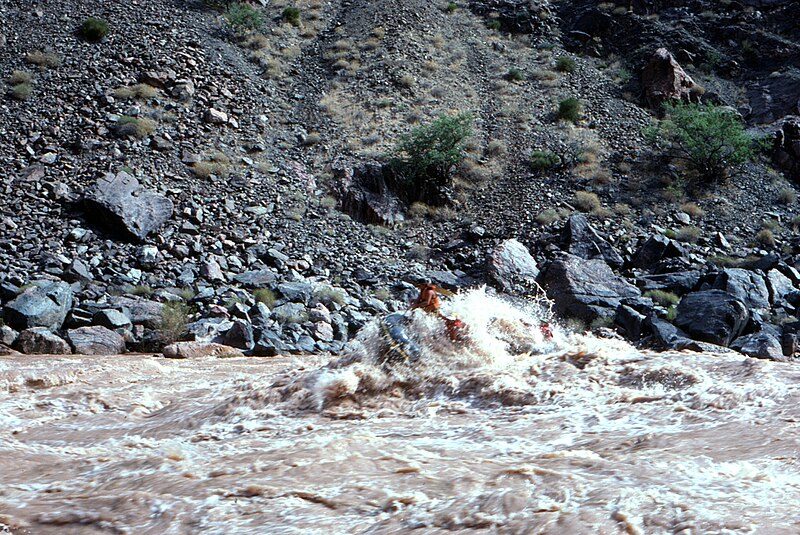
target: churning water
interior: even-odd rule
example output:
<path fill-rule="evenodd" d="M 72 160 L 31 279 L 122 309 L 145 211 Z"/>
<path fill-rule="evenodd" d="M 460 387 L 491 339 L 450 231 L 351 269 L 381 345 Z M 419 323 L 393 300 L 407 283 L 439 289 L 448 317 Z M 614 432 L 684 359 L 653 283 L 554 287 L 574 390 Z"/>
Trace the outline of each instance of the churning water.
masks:
<path fill-rule="evenodd" d="M 104 533 L 157 534 L 254 534 L 445 533 L 449 532 L 579 534 L 800 534 L 800 478 L 797 461 L 800 438 L 800 368 L 728 354 L 642 353 L 621 342 L 555 330 L 555 337 L 545 340 L 536 325 L 542 311 L 519 309 L 476 290 L 454 298 L 446 313 L 460 316 L 469 327 L 469 342 L 451 345 L 441 323 L 419 311 L 411 315 L 409 331 L 423 349 L 423 358 L 413 366 L 377 364 L 386 342 L 376 324 L 365 329 L 350 355 L 333 361 L 320 357 L 176 361 L 146 356 L 0 358 L 0 532 L 43 534 Z"/>

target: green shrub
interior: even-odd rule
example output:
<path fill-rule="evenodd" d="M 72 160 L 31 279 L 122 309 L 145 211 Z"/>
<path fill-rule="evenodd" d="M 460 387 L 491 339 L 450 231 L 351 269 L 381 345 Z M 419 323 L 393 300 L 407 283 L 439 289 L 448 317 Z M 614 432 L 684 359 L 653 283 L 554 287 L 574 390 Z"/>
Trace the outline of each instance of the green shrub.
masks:
<path fill-rule="evenodd" d="M 27 71 L 19 70 L 14 70 L 8 79 L 8 83 L 14 85 L 22 84 L 31 83 L 33 79 L 31 73 Z"/>
<path fill-rule="evenodd" d="M 301 10 L 294 6 L 287 6 L 282 12 L 282 19 L 286 22 L 296 27 L 300 26 L 301 22 Z"/>
<path fill-rule="evenodd" d="M 274 305 L 276 300 L 276 296 L 272 290 L 265 288 L 261 288 L 263 289 L 258 289 L 253 292 L 256 301 L 265 305 L 271 309 Z"/>
<path fill-rule="evenodd" d="M 447 13 L 453 14 L 456 11 L 458 7 L 456 3 L 452 2 L 451 2 L 447 4 L 446 9 Z"/>
<path fill-rule="evenodd" d="M 395 155 L 392 161 L 393 166 L 399 173 L 401 177 L 419 190 L 421 194 L 431 185 L 437 187 L 449 184 L 451 171 L 463 158 L 465 139 L 472 135 L 472 114 L 464 112 L 454 116 L 441 115 L 431 123 L 417 128 L 406 134 L 402 135 L 395 149 Z"/>
<path fill-rule="evenodd" d="M 259 30 L 263 25 L 264 21 L 262 11 L 248 4 L 240 3 L 234 3 L 227 8 L 225 12 L 225 17 L 230 25 L 237 31 L 252 31 Z"/>
<path fill-rule="evenodd" d="M 535 171 L 544 171 L 556 168 L 560 166 L 562 162 L 560 157 L 551 151 L 547 150 L 535 150 L 530 153 L 528 160 L 528 164 L 531 169 Z"/>
<path fill-rule="evenodd" d="M 673 293 L 661 290 L 651 290 L 644 293 L 644 297 L 649 297 L 656 303 L 664 307 L 668 307 L 676 305 L 680 302 L 680 297 Z"/>
<path fill-rule="evenodd" d="M 487 23 L 487 28 L 491 30 L 499 31 L 500 30 L 502 25 L 500 21 L 496 19 L 493 19 L 488 22 Z"/>
<path fill-rule="evenodd" d="M 593 212 L 601 208 L 601 204 L 597 194 L 585 191 L 576 191 L 572 202 L 576 208 L 584 212 Z"/>
<path fill-rule="evenodd" d="M 36 49 L 26 53 L 25 61 L 28 63 L 37 65 L 43 69 L 57 67 L 61 65 L 61 58 L 56 54 L 52 52 L 44 51 Z"/>
<path fill-rule="evenodd" d="M 147 285 L 136 285 L 129 288 L 128 291 L 131 295 L 146 297 L 149 297 L 153 295 L 154 291 L 151 286 Z"/>
<path fill-rule="evenodd" d="M 108 35 L 109 31 L 108 23 L 102 19 L 94 17 L 90 17 L 85 20 L 78 29 L 78 33 L 80 37 L 87 41 L 94 42 L 99 42 Z"/>
<path fill-rule="evenodd" d="M 576 66 L 576 62 L 572 58 L 565 56 L 560 56 L 556 61 L 555 67 L 557 71 L 570 73 L 574 72 Z"/>
<path fill-rule="evenodd" d="M 708 104 L 666 103 L 662 106 L 667 114 L 667 118 L 654 127 L 646 129 L 645 134 L 654 144 L 672 151 L 677 158 L 684 160 L 700 179 L 706 182 L 718 182 L 725 179 L 745 162 L 753 158 L 752 139 L 746 132 L 738 117 L 728 109 Z"/>
<path fill-rule="evenodd" d="M 329 286 L 323 286 L 314 291 L 313 297 L 325 305 L 330 307 L 334 304 L 342 306 L 346 303 L 346 295 L 341 291 Z"/>
<path fill-rule="evenodd" d="M 514 82 L 515 81 L 521 81 L 525 80 L 525 76 L 523 72 L 519 69 L 515 68 L 510 68 L 504 76 L 504 79 Z"/>
<path fill-rule="evenodd" d="M 183 302 L 177 301 L 165 303 L 162 309 L 161 318 L 159 325 L 159 329 L 164 343 L 168 344 L 180 339 L 185 335 L 188 321 L 191 311 L 190 307 Z"/>
<path fill-rule="evenodd" d="M 33 84 L 29 82 L 25 83 L 20 83 L 13 86 L 10 91 L 10 95 L 17 100 L 27 100 L 31 96 L 33 89 Z"/>
<path fill-rule="evenodd" d="M 764 228 L 756 234 L 755 239 L 756 243 L 764 247 L 769 248 L 774 247 L 776 244 L 774 233 L 769 229 Z"/>
<path fill-rule="evenodd" d="M 562 100 L 559 103 L 558 115 L 560 119 L 574 123 L 577 123 L 580 119 L 582 112 L 582 104 L 576 97 L 569 97 Z"/>
<path fill-rule="evenodd" d="M 701 230 L 699 227 L 692 225 L 686 225 L 688 226 L 683 226 L 676 231 L 675 235 L 675 239 L 682 242 L 693 243 L 697 241 L 701 235 Z"/>
<path fill-rule="evenodd" d="M 158 93 L 157 89 L 147 84 L 140 83 L 129 86 L 122 86 L 114 90 L 114 96 L 122 100 L 137 99 L 149 99 L 155 97 Z"/>

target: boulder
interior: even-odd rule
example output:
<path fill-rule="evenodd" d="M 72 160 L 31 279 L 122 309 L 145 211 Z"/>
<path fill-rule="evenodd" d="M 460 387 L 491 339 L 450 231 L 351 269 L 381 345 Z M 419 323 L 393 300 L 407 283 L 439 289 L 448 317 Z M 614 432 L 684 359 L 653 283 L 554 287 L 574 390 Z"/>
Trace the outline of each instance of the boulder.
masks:
<path fill-rule="evenodd" d="M 286 300 L 291 302 L 307 304 L 310 300 L 313 294 L 314 289 L 311 284 L 300 282 L 286 282 L 278 285 L 277 288 L 278 293 Z"/>
<path fill-rule="evenodd" d="M 661 261 L 668 258 L 678 258 L 683 257 L 685 253 L 682 247 L 677 242 L 659 234 L 650 237 L 639 247 L 634 256 L 631 263 L 633 267 L 643 269 L 651 270 Z"/>
<path fill-rule="evenodd" d="M 351 166 L 347 164 L 334 164 L 332 170 L 334 177 L 333 183 L 336 195 L 339 199 L 341 210 L 360 222 L 387 225 L 393 225 L 404 220 L 404 203 L 395 188 L 396 184 L 391 171 L 388 167 L 376 162 L 367 162 Z"/>
<path fill-rule="evenodd" d="M 116 332 L 102 326 L 87 326 L 67 331 L 67 337 L 75 353 L 86 355 L 112 355 L 124 353 L 126 348 L 124 339 Z"/>
<path fill-rule="evenodd" d="M 703 274 L 698 271 L 681 271 L 677 272 L 643 276 L 636 279 L 636 284 L 640 287 L 643 292 L 654 290 L 668 291 L 680 296 L 690 292 L 697 288 Z"/>
<path fill-rule="evenodd" d="M 233 321 L 233 325 L 222 337 L 221 342 L 226 345 L 244 350 L 251 350 L 255 346 L 253 327 L 249 322 L 239 319 Z"/>
<path fill-rule="evenodd" d="M 277 332 L 267 329 L 263 329 L 258 334 L 257 340 L 251 353 L 257 356 L 275 356 L 287 352 L 289 348 Z"/>
<path fill-rule="evenodd" d="M 643 325 L 647 317 L 631 307 L 625 305 L 621 305 L 617 308 L 614 319 L 614 322 L 619 328 L 628 340 L 636 341 L 641 337 Z"/>
<path fill-rule="evenodd" d="M 677 308 L 677 314 L 675 325 L 686 332 L 693 339 L 727 347 L 735 339 L 741 335 L 748 322 L 750 314 L 746 305 L 730 293 L 721 290 L 713 289 L 689 293 L 683 297 Z"/>
<path fill-rule="evenodd" d="M 606 240 L 599 236 L 589 223 L 584 214 L 573 214 L 567 221 L 561 234 L 561 248 L 570 254 L 586 259 L 601 258 L 612 268 L 621 268 L 625 261 Z"/>
<path fill-rule="evenodd" d="M 134 298 L 122 296 L 110 296 L 108 302 L 110 308 L 114 308 L 120 310 L 134 324 L 140 324 L 151 329 L 159 329 L 162 319 L 162 312 L 164 305 L 160 303 L 141 298 Z"/>
<path fill-rule="evenodd" d="M 655 317 L 649 317 L 646 322 L 645 325 L 652 331 L 655 343 L 658 347 L 671 350 L 684 350 L 686 349 L 699 352 L 703 351 L 703 347 L 695 341 L 690 339 L 683 331 L 674 325 L 663 319 Z"/>
<path fill-rule="evenodd" d="M 108 173 L 86 192 L 84 199 L 88 215 L 99 220 L 111 230 L 136 240 L 144 240 L 146 236 L 157 229 L 171 218 L 174 209 L 172 201 L 164 196 L 143 188 L 137 179 L 123 171 L 116 174 Z"/>
<path fill-rule="evenodd" d="M 787 295 L 795 291 L 792 281 L 782 273 L 776 269 L 772 269 L 766 274 L 766 279 L 770 302 L 773 304 L 783 301 Z"/>
<path fill-rule="evenodd" d="M 72 352 L 68 343 L 45 327 L 34 327 L 20 332 L 14 346 L 16 350 L 26 354 L 71 354 Z"/>
<path fill-rule="evenodd" d="M 668 50 L 664 48 L 658 48 L 643 69 L 641 79 L 646 104 L 653 109 L 659 110 L 662 103 L 669 101 L 691 100 L 691 91 L 695 86 L 695 82 L 684 70 Z"/>
<path fill-rule="evenodd" d="M 756 333 L 739 337 L 731 343 L 730 348 L 752 357 L 767 359 L 780 362 L 787 362 L 789 359 L 784 354 L 781 340 L 776 334 L 766 331 Z"/>
<path fill-rule="evenodd" d="M 242 352 L 238 349 L 221 344 L 209 342 L 204 342 L 191 341 L 187 342 L 175 342 L 163 348 L 163 355 L 168 358 L 176 358 L 180 359 L 189 358 L 214 357 L 224 358 L 227 357 L 239 357 L 243 356 Z"/>
<path fill-rule="evenodd" d="M 587 260 L 565 253 L 550 263 L 540 276 L 540 280 L 548 295 L 555 303 L 555 311 L 561 315 L 577 318 L 589 323 L 599 317 L 612 317 L 624 298 L 641 296 L 638 289 L 614 274 L 608 265 L 600 259 Z"/>
<path fill-rule="evenodd" d="M 105 309 L 94 314 L 92 321 L 101 326 L 114 330 L 119 329 L 123 329 L 127 330 L 131 329 L 132 325 L 130 318 L 120 311 L 112 309 Z"/>
<path fill-rule="evenodd" d="M 717 277 L 713 285 L 714 288 L 724 290 L 737 298 L 750 308 L 769 308 L 770 304 L 770 294 L 763 276 L 756 272 L 751 271 L 739 268 L 730 268 L 722 271 Z"/>
<path fill-rule="evenodd" d="M 266 269 L 257 270 L 249 271 L 235 275 L 233 279 L 244 286 L 251 288 L 260 288 L 268 286 L 275 282 L 277 279 L 277 275 L 272 270 Z"/>
<path fill-rule="evenodd" d="M 45 327 L 51 330 L 56 330 L 60 329 L 73 303 L 73 291 L 68 284 L 61 282 L 43 282 L 26 290 L 10 302 L 6 304 L 3 311 L 5 322 L 13 328 L 20 330 L 36 327 Z"/>
<path fill-rule="evenodd" d="M 11 347 L 17 339 L 19 333 L 10 327 L 6 325 L 0 325 L 0 344 Z"/>
<path fill-rule="evenodd" d="M 540 272 L 535 260 L 525 246 L 515 239 L 508 239 L 499 244 L 489 255 L 488 264 L 489 274 L 501 287 L 505 291 L 511 291 L 519 284 L 526 288 L 534 284 Z"/>
<path fill-rule="evenodd" d="M 800 69 L 796 68 L 781 69 L 781 70 L 770 76 L 759 77 L 758 81 L 751 83 L 747 89 L 747 97 L 749 102 L 750 112 L 747 118 L 749 123 L 771 123 L 787 116 L 800 113 L 800 93 L 798 89 L 800 85 Z"/>
<path fill-rule="evenodd" d="M 800 117 L 789 117 L 784 122 L 780 130 L 776 133 L 774 158 L 777 165 L 789 173 L 795 180 L 800 179 Z"/>
<path fill-rule="evenodd" d="M 206 317 L 198 320 L 187 325 L 186 329 L 189 337 L 195 341 L 205 342 L 218 341 L 224 336 L 224 334 L 234 326 L 234 322 L 225 317 Z"/>

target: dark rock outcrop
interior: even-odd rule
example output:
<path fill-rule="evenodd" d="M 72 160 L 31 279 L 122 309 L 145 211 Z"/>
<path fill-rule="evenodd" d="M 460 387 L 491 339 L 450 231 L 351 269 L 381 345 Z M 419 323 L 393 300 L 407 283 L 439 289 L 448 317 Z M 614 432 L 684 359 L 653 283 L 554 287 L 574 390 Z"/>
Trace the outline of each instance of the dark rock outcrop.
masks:
<path fill-rule="evenodd" d="M 775 161 L 778 166 L 786 171 L 795 179 L 800 179 L 800 117 L 789 117 L 784 122 L 781 128 L 777 133 L 775 143 Z"/>
<path fill-rule="evenodd" d="M 26 354 L 70 354 L 72 352 L 68 343 L 45 327 L 34 327 L 21 332 L 14 345 L 16 350 Z"/>
<path fill-rule="evenodd" d="M 610 268 L 604 261 L 597 259 L 587 260 L 565 253 L 551 262 L 541 274 L 540 280 L 548 295 L 555 303 L 555 311 L 562 315 L 590 322 L 599 317 L 612 317 L 624 298 L 639 297 L 640 293 L 638 289 L 614 274 Z"/>
<path fill-rule="evenodd" d="M 13 328 L 20 330 L 36 327 L 45 327 L 52 330 L 60 329 L 73 303 L 73 293 L 71 288 L 68 284 L 61 282 L 44 282 L 26 290 L 5 306 L 3 311 L 5 322 Z"/>
<path fill-rule="evenodd" d="M 641 79 L 646 104 L 656 110 L 660 109 L 661 104 L 667 101 L 691 101 L 691 92 L 695 84 L 692 78 L 687 74 L 669 51 L 664 48 L 658 48 L 643 69 Z"/>
<path fill-rule="evenodd" d="M 747 306 L 734 296 L 724 291 L 715 289 L 695 292 L 685 295 L 677 307 L 677 314 L 675 325 L 686 332 L 693 339 L 728 347 L 732 341 L 740 336 L 747 324 L 750 315 Z"/>
<path fill-rule="evenodd" d="M 766 331 L 743 336 L 738 338 L 731 343 L 730 347 L 746 355 L 758 358 L 767 359 L 782 362 L 788 361 L 788 358 L 783 354 L 783 350 L 780 338 L 774 333 Z"/>
<path fill-rule="evenodd" d="M 84 200 L 89 216 L 98 219 L 112 231 L 137 240 L 144 240 L 146 236 L 170 219 L 173 213 L 173 202 L 164 196 L 143 188 L 136 178 L 124 172 L 108 173 L 86 192 Z"/>
<path fill-rule="evenodd" d="M 570 254 L 586 259 L 601 258 L 612 268 L 621 268 L 624 260 L 615 249 L 592 228 L 584 214 L 575 214 L 570 216 L 561 234 L 561 248 Z"/>
<path fill-rule="evenodd" d="M 668 258 L 678 258 L 684 256 L 684 250 L 678 243 L 662 235 L 658 234 L 650 237 L 642 244 L 636 252 L 631 262 L 632 267 L 644 269 L 652 269 L 661 261 Z"/>
<path fill-rule="evenodd" d="M 763 276 L 756 272 L 738 268 L 724 269 L 717 277 L 714 283 L 714 288 L 721 289 L 736 297 L 750 308 L 768 308 L 770 305 L 770 295 Z"/>

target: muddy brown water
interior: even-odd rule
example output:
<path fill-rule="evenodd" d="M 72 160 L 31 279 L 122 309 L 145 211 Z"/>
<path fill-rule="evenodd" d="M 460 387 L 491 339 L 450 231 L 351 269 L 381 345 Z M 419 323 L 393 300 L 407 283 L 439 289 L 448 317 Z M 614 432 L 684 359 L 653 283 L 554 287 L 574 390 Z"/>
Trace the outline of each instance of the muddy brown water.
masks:
<path fill-rule="evenodd" d="M 667 534 L 800 534 L 800 478 L 797 460 L 800 443 L 800 368 L 728 354 L 640 353 L 624 343 L 559 332 L 557 340 L 537 352 L 497 349 L 512 327 L 494 322 L 481 326 L 468 317 L 479 341 L 471 348 L 434 348 L 414 367 L 384 367 L 371 358 L 380 340 L 367 331 L 362 349 L 339 361 L 323 357 L 173 360 L 150 356 L 60 357 L 0 357 L 0 532 L 43 534 L 123 533 L 138 534 L 424 533 Z M 440 339 L 431 321 L 420 319 L 432 330 L 420 336 Z"/>

